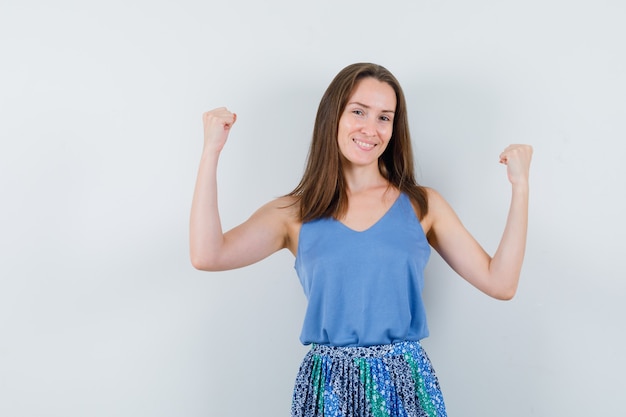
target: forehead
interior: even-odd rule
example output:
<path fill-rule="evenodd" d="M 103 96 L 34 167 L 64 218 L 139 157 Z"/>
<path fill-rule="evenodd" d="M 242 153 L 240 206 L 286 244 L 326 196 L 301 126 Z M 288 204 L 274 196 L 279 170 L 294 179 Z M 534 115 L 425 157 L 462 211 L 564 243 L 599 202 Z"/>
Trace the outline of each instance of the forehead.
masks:
<path fill-rule="evenodd" d="M 367 105 L 371 107 L 378 107 L 387 110 L 395 110 L 396 106 L 396 96 L 395 91 L 391 85 L 387 83 L 371 77 L 361 79 L 357 82 L 348 100 L 348 104 L 356 102 Z"/>

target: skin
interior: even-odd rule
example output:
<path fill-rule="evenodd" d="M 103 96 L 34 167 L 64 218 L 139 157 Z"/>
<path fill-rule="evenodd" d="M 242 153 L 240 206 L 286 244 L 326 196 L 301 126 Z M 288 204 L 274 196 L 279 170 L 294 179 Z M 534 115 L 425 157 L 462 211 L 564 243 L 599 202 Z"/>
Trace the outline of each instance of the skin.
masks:
<path fill-rule="evenodd" d="M 396 105 L 395 91 L 387 84 L 371 78 L 366 78 L 359 83 L 349 100 L 339 121 L 338 142 L 344 164 L 344 173 L 348 187 L 349 207 L 345 217 L 341 221 L 350 228 L 361 231 L 366 230 L 385 214 L 398 197 L 399 191 L 391 187 L 380 173 L 378 166 L 378 159 L 387 147 L 393 131 L 393 118 Z"/>
<path fill-rule="evenodd" d="M 192 265 L 199 270 L 216 271 L 239 268 L 259 261 L 279 250 L 286 248 L 296 255 L 300 225 L 297 206 L 293 197 L 282 197 L 269 202 L 260 208 L 246 221 L 225 233 L 222 230 L 218 209 L 216 172 L 220 153 L 237 118 L 235 114 L 222 106 L 203 114 L 204 143 L 191 210 L 190 229 L 190 252 Z M 431 188 L 427 188 L 429 211 L 421 223 L 430 244 L 457 273 L 485 294 L 498 299 L 507 300 L 513 297 L 517 288 L 526 245 L 528 212 L 529 170 L 533 150 L 529 145 L 515 144 L 507 147 L 500 155 L 500 162 L 506 166 L 512 192 L 509 213 L 500 243 L 493 256 L 489 255 L 465 228 L 451 207 L 440 194 Z M 371 78 L 365 78 L 357 84 L 339 121 L 338 144 L 343 158 L 349 205 L 346 215 L 338 221 L 355 230 L 366 230 L 383 216 L 399 196 L 399 191 L 389 185 L 379 171 L 377 160 L 391 139 L 396 101 L 393 89 L 387 84 Z"/>

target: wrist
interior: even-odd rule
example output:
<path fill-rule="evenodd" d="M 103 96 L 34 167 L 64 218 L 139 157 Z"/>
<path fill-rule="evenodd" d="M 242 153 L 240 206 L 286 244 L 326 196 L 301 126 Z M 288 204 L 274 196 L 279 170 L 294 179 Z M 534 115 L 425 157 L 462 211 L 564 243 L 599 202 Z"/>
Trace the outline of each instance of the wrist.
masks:
<path fill-rule="evenodd" d="M 218 159 L 222 149 L 214 146 L 206 145 L 205 145 L 202 150 L 201 158 L 204 159 Z"/>
<path fill-rule="evenodd" d="M 526 200 L 528 200 L 529 190 L 529 185 L 527 181 L 522 181 L 518 182 L 512 183 L 511 191 L 513 197 L 518 196 L 516 197 L 522 198 Z"/>

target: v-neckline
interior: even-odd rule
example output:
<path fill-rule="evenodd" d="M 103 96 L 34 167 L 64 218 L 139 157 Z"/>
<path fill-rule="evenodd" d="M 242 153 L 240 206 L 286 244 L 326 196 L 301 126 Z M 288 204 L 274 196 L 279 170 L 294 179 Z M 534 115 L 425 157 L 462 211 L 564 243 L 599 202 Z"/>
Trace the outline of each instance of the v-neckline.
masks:
<path fill-rule="evenodd" d="M 402 197 L 402 193 L 401 191 L 392 204 L 385 212 L 380 218 L 378 218 L 375 222 L 365 229 L 361 230 L 357 230 L 353 228 L 348 226 L 340 220 L 334 219 L 334 221 L 347 230 L 357 234 L 366 233 L 374 228 L 383 221 L 399 202 Z"/>

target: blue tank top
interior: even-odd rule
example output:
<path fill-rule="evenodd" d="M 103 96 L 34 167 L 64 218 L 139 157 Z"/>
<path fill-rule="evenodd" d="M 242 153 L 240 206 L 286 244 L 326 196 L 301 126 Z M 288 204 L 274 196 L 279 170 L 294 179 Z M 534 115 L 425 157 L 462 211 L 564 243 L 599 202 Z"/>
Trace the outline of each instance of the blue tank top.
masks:
<path fill-rule="evenodd" d="M 358 233 L 333 218 L 317 219 L 303 224 L 300 231 L 295 268 L 308 301 L 300 341 L 306 345 L 311 343 L 336 346 L 367 346 L 393 343 L 403 341 L 417 341 L 429 335 L 425 311 L 421 295 L 424 283 L 423 273 L 430 254 L 430 247 L 410 200 L 405 194 L 401 194 L 392 206 L 380 220 L 367 230 Z"/>

